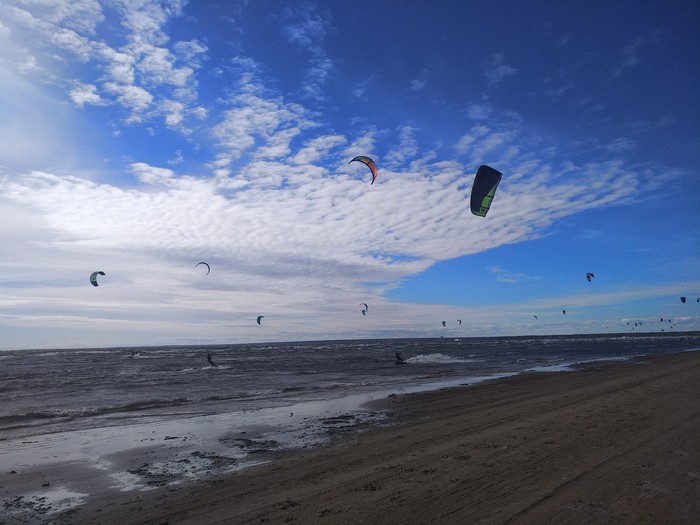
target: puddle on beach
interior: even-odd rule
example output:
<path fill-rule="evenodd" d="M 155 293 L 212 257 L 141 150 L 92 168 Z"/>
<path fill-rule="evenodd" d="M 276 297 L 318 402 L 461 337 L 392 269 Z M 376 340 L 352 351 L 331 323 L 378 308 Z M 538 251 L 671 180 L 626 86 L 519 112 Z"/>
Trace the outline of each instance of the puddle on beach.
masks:
<path fill-rule="evenodd" d="M 40 520 L 42 515 L 46 517 L 60 512 L 64 512 L 82 505 L 90 495 L 73 491 L 63 486 L 43 486 L 41 490 L 28 493 L 3 502 L 3 508 L 5 515 L 15 517 L 22 523 L 34 523 Z"/>
<path fill-rule="evenodd" d="M 120 491 L 143 490 L 226 474 L 272 461 L 280 453 L 290 450 L 322 446 L 343 435 L 380 424 L 386 420 L 384 412 L 366 411 L 327 414 L 323 417 L 298 417 L 294 420 L 294 413 L 286 410 L 287 421 L 279 425 L 255 425 L 222 432 L 225 428 L 233 428 L 224 424 L 218 425 L 218 434 L 210 434 L 208 439 L 202 438 L 208 434 L 201 431 L 197 437 L 190 434 L 170 435 L 165 438 L 169 444 L 168 449 L 154 449 L 140 455 L 138 465 L 124 468 L 124 463 L 129 454 L 119 453 L 115 463 L 123 466 L 111 472 L 112 488 Z"/>

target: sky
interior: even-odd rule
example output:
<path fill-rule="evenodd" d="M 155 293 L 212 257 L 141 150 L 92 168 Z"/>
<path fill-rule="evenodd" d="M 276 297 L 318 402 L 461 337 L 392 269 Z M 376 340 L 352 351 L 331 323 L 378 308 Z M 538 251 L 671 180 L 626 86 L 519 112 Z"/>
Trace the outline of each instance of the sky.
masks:
<path fill-rule="evenodd" d="M 693 1 L 480 1 L 338 0 L 300 1 L 3 0 L 0 15 L 0 349 L 231 343 L 334 339 L 618 333 L 700 330 L 700 66 L 700 5 Z M 504 174 L 486 218 L 468 210 L 475 170 L 484 163 Z M 373 185 L 368 167 L 350 160 L 359 154 L 373 157 L 380 171 Z M 88 280 L 93 271 L 104 271 L 96 288 Z"/>

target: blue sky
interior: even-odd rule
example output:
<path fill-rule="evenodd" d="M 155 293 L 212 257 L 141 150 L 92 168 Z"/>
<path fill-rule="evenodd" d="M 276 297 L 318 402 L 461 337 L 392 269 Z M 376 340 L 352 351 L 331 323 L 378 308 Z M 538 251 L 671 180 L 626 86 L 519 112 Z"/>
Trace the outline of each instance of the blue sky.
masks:
<path fill-rule="evenodd" d="M 0 348 L 229 343 L 301 339 L 597 333 L 661 330 L 660 318 L 671 319 L 675 331 L 700 329 L 700 203 L 697 167 L 700 163 L 700 40 L 696 31 L 700 10 L 695 2 L 334 1 L 158 2 L 143 0 L 8 0 L 0 12 Z M 472 180 L 480 164 L 492 165 L 504 175 L 487 217 L 472 216 L 468 208 Z M 380 172 L 373 186 L 366 166 L 347 162 L 358 154 L 374 157 Z M 87 280 L 96 269 L 106 272 L 96 289 Z M 211 264 L 210 275 L 195 266 L 201 260 Z M 364 317 L 359 303 L 370 305 Z"/>

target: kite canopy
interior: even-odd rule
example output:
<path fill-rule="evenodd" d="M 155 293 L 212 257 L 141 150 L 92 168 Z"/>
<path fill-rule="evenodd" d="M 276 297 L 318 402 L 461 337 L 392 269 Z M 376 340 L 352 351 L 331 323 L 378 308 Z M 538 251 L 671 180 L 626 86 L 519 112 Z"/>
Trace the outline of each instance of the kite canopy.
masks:
<path fill-rule="evenodd" d="M 485 217 L 489 209 L 502 175 L 500 172 L 486 165 L 482 165 L 478 169 L 472 188 L 470 205 L 471 211 L 474 215 Z"/>
<path fill-rule="evenodd" d="M 682 303 L 686 303 L 686 297 L 682 296 L 681 298 L 680 296 L 680 299 Z"/>
<path fill-rule="evenodd" d="M 91 284 L 96 287 L 99 286 L 97 282 L 97 276 L 100 275 L 104 276 L 105 274 L 104 272 L 100 271 L 96 271 L 91 274 L 90 279 Z"/>
<path fill-rule="evenodd" d="M 261 325 L 261 319 L 262 319 L 265 317 L 261 315 L 257 317 L 257 324 Z"/>
<path fill-rule="evenodd" d="M 207 263 L 203 261 L 198 263 L 195 266 L 195 268 L 200 265 L 204 265 L 207 267 L 207 271 L 206 275 L 208 275 L 210 272 L 210 265 Z"/>
<path fill-rule="evenodd" d="M 362 306 L 362 314 L 365 316 L 368 310 L 368 305 L 365 303 L 360 303 L 360 306 Z"/>
<path fill-rule="evenodd" d="M 591 282 L 592 278 L 594 278 L 595 277 L 593 273 L 589 272 L 586 274 L 586 278 L 588 282 Z"/>
<path fill-rule="evenodd" d="M 372 177 L 371 186 L 377 178 L 377 167 L 375 162 L 371 158 L 364 156 L 355 156 L 349 163 L 356 161 L 363 163 L 368 166 L 372 173 Z"/>

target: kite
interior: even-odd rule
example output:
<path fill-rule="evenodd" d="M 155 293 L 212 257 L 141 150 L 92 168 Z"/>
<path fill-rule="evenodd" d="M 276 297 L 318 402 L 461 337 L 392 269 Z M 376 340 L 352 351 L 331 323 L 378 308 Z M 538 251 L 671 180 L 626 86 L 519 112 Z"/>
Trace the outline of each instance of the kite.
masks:
<path fill-rule="evenodd" d="M 361 306 L 363 306 L 362 313 L 362 315 L 366 315 L 366 314 L 368 310 L 368 305 L 365 303 L 360 303 Z"/>
<path fill-rule="evenodd" d="M 680 298 L 680 299 L 682 303 L 686 303 L 686 298 L 687 297 L 683 296 L 681 297 Z"/>
<path fill-rule="evenodd" d="M 562 309 L 563 315 L 566 315 L 566 310 L 564 309 L 563 311 Z"/>
<path fill-rule="evenodd" d="M 462 320 L 460 319 L 458 319 L 458 324 L 461 325 L 462 324 Z"/>
<path fill-rule="evenodd" d="M 589 272 L 586 274 L 586 278 L 588 282 L 591 282 L 592 278 L 594 278 L 595 277 L 593 273 Z"/>
<path fill-rule="evenodd" d="M 446 327 L 446 321 L 442 321 L 442 326 L 445 327 Z"/>
<path fill-rule="evenodd" d="M 206 275 L 208 275 L 210 272 L 210 265 L 207 263 L 203 261 L 198 263 L 195 266 L 195 268 L 200 265 L 204 265 L 207 267 L 207 271 Z"/>
<path fill-rule="evenodd" d="M 534 318 L 537 319 L 538 319 L 538 316 L 537 315 L 533 315 Z"/>
<path fill-rule="evenodd" d="M 102 271 L 96 271 L 91 274 L 90 279 L 91 284 L 96 287 L 98 286 L 97 280 L 97 276 L 100 275 L 104 276 L 106 274 Z"/>
<path fill-rule="evenodd" d="M 377 177 L 377 167 L 375 162 L 371 158 L 364 156 L 355 156 L 349 163 L 356 161 L 363 163 L 368 166 L 372 173 L 372 180 L 371 185 L 374 183 Z"/>
<path fill-rule="evenodd" d="M 262 319 L 265 317 L 261 315 L 257 317 L 257 324 L 261 325 L 261 319 Z"/>
<path fill-rule="evenodd" d="M 470 205 L 471 211 L 474 215 L 485 217 L 489 209 L 502 175 L 500 172 L 486 165 L 482 165 L 478 169 L 472 188 Z"/>

